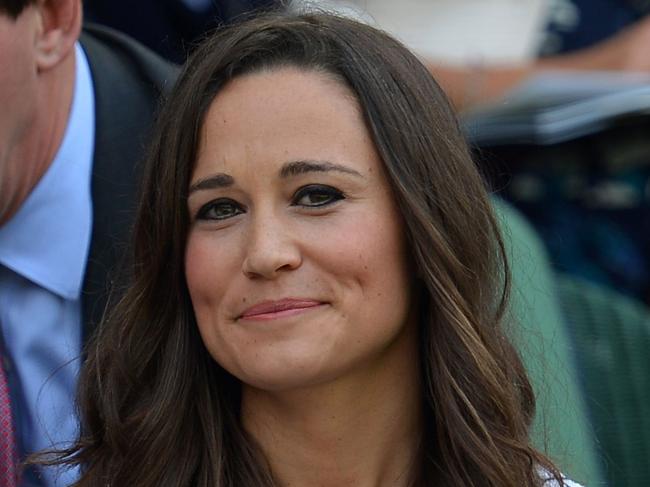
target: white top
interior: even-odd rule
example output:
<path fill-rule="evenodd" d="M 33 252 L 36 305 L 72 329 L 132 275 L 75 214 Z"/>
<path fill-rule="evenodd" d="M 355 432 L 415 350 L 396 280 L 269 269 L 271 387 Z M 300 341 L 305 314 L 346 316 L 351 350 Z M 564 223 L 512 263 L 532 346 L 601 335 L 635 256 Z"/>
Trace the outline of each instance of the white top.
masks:
<path fill-rule="evenodd" d="M 291 3 L 297 8 L 315 6 L 334 10 L 373 24 L 393 35 L 418 54 L 439 61 L 454 64 L 481 63 L 520 63 L 536 56 L 549 13 L 549 0 L 402 0 L 398 1 L 390 0 L 295 0 Z"/>

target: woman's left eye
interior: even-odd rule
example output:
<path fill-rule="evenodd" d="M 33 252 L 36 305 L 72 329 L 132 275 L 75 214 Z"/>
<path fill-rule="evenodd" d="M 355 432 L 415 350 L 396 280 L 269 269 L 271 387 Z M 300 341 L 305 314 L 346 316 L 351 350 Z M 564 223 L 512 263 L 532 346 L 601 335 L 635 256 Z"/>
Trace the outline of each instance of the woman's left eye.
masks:
<path fill-rule="evenodd" d="M 332 204 L 337 201 L 345 198 L 345 195 L 340 191 L 334 187 L 323 185 L 310 185 L 300 188 L 295 194 L 291 204 L 306 207 L 323 207 Z"/>

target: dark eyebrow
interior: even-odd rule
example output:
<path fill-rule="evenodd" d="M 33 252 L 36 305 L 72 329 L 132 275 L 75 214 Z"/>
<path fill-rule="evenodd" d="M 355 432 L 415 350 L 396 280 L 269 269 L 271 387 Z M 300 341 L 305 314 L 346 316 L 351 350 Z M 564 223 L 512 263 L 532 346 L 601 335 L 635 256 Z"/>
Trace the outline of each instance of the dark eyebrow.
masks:
<path fill-rule="evenodd" d="M 335 171 L 360 177 L 364 177 L 357 171 L 342 165 L 324 161 L 307 161 L 295 161 L 284 164 L 280 171 L 280 177 L 285 178 L 311 172 L 328 172 Z M 205 178 L 201 179 L 190 185 L 188 192 L 188 196 L 197 191 L 223 188 L 232 186 L 234 183 L 234 178 L 228 174 L 218 173 Z"/>
<path fill-rule="evenodd" d="M 232 176 L 223 173 L 219 173 L 200 180 L 194 183 L 189 187 L 188 194 L 201 190 L 206 190 L 222 188 L 231 186 L 234 184 L 234 180 Z"/>
<path fill-rule="evenodd" d="M 295 161 L 284 164 L 280 172 L 280 176 L 283 178 L 294 176 L 310 172 L 328 172 L 335 171 L 360 177 L 364 177 L 359 172 L 345 166 L 325 161 L 317 161 L 306 160 L 302 161 Z"/>

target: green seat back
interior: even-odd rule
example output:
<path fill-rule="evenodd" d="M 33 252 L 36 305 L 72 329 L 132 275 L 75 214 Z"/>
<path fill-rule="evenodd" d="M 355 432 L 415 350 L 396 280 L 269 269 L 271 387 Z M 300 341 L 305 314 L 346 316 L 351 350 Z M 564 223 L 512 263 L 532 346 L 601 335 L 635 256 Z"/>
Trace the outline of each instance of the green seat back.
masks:
<path fill-rule="evenodd" d="M 555 277 L 543 244 L 535 231 L 519 212 L 501 200 L 495 199 L 494 205 L 500 220 L 511 268 L 512 280 L 511 312 L 513 317 L 511 336 L 521 354 L 537 396 L 537 412 L 533 426 L 532 439 L 537 447 L 551 457 L 567 476 L 590 487 L 604 485 L 599 462 L 597 457 L 595 440 L 589 424 L 587 412 L 568 333 L 557 297 Z"/>
<path fill-rule="evenodd" d="M 612 290 L 567 276 L 562 276 L 558 279 L 562 306 L 566 314 L 575 346 L 589 410 L 604 462 L 605 474 L 611 486 L 650 487 L 650 313 L 645 306 Z"/>

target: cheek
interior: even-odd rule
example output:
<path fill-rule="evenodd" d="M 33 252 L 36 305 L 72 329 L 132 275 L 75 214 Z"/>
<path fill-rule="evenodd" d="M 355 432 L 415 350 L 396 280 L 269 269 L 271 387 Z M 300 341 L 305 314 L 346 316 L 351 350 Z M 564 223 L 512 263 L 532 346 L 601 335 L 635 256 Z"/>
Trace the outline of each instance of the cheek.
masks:
<path fill-rule="evenodd" d="M 197 232 L 189 235 L 185 257 L 185 264 L 186 280 L 199 332 L 206 347 L 215 360 L 221 363 L 233 354 L 223 340 L 223 325 L 229 322 L 231 318 L 225 305 L 228 290 L 234 287 L 235 282 L 241 274 L 241 267 L 237 250 L 227 242 L 208 232 Z"/>
<path fill-rule="evenodd" d="M 38 102 L 39 96 L 36 73 L 33 68 L 24 62 L 15 62 L 25 57 L 24 52 L 16 51 L 3 55 L 3 39 L 0 39 L 0 66 L 12 66 L 12 69 L 0 68 L 0 105 L 5 113 L 9 116 L 0 116 L 0 155 L 7 153 L 18 144 L 22 142 L 38 113 Z"/>
<path fill-rule="evenodd" d="M 224 246 L 218 244 L 209 234 L 192 234 L 188 239 L 185 257 L 185 268 L 187 285 L 199 325 L 201 328 L 211 316 L 216 316 L 215 312 L 219 311 L 224 295 L 229 283 L 236 275 L 236 265 L 233 258 L 228 258 L 229 254 Z"/>
<path fill-rule="evenodd" d="M 332 272 L 344 286 L 344 294 L 341 298 L 350 303 L 346 308 L 351 312 L 362 311 L 366 314 L 375 310 L 379 313 L 384 313 L 393 309 L 400 315 L 408 306 L 411 277 L 401 219 L 392 211 L 370 213 L 366 211 L 346 220 L 335 224 L 330 232 L 314 240 L 319 243 L 312 255 Z M 323 262 L 326 255 L 328 262 Z"/>

